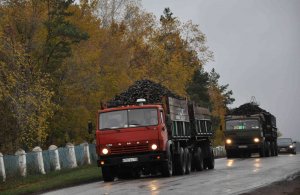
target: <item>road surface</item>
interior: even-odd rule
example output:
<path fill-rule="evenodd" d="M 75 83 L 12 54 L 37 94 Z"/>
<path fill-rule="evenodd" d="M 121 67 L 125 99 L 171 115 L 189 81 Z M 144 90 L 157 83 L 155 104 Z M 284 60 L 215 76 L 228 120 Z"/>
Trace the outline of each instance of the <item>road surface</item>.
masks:
<path fill-rule="evenodd" d="M 206 194 L 214 195 L 239 194 L 244 193 L 260 187 L 268 185 L 276 181 L 284 180 L 294 176 L 298 172 L 300 172 L 300 155 L 287 155 L 289 154 L 276 157 L 262 158 L 254 157 L 246 159 L 228 159 L 224 158 L 220 159 L 216 159 L 215 169 L 198 172 L 193 172 L 189 175 L 181 176 L 174 176 L 169 178 L 155 177 L 148 177 L 139 179 L 125 180 L 119 180 L 112 182 L 105 183 L 101 181 L 93 183 L 45 193 L 48 195 L 81 195 L 104 194 L 122 195 L 125 194 L 154 194 L 152 195 L 161 194 Z"/>

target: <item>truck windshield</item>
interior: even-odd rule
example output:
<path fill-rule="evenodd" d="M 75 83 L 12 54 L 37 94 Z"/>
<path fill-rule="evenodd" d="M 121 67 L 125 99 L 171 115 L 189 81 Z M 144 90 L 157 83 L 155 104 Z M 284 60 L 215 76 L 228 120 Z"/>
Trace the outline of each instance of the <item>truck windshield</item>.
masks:
<path fill-rule="evenodd" d="M 99 124 L 100 126 L 100 130 L 112 129 L 123 128 L 127 128 L 141 126 L 148 126 L 157 125 L 158 123 L 158 114 L 157 109 L 151 108 L 147 109 L 138 109 L 124 110 L 101 113 L 100 114 L 100 120 Z"/>
<path fill-rule="evenodd" d="M 259 123 L 259 121 L 257 120 L 252 120 L 246 119 L 248 120 L 232 120 L 226 121 L 226 130 L 235 130 L 252 129 L 258 129 L 260 128 Z"/>

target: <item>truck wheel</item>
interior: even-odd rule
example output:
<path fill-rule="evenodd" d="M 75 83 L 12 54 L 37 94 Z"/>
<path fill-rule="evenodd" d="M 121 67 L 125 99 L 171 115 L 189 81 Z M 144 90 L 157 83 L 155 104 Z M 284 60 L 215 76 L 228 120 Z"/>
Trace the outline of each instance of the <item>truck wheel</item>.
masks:
<path fill-rule="evenodd" d="M 109 182 L 114 180 L 114 176 L 112 172 L 110 167 L 102 167 L 102 177 L 105 182 Z"/>
<path fill-rule="evenodd" d="M 275 144 L 272 140 L 272 142 L 270 142 L 271 150 L 271 156 L 275 156 Z"/>
<path fill-rule="evenodd" d="M 266 149 L 265 154 L 265 156 L 268 157 L 270 157 L 271 151 L 270 150 L 271 146 L 270 148 L 270 143 L 268 142 L 266 142 L 266 146 L 265 151 Z"/>
<path fill-rule="evenodd" d="M 214 169 L 215 161 L 212 147 L 209 147 L 209 151 L 208 156 L 204 161 L 204 167 L 210 169 Z"/>
<path fill-rule="evenodd" d="M 274 146 L 272 141 L 268 144 L 270 144 L 270 156 L 274 156 Z"/>
<path fill-rule="evenodd" d="M 275 156 L 278 156 L 278 149 L 277 142 L 274 143 L 275 151 Z"/>
<path fill-rule="evenodd" d="M 203 169 L 203 155 L 202 151 L 200 147 L 197 147 L 194 153 L 194 161 L 193 159 L 195 170 L 198 171 L 202 171 Z"/>
<path fill-rule="evenodd" d="M 186 172 L 184 173 L 189 174 L 191 171 L 191 154 L 188 149 L 189 148 L 185 148 L 184 153 L 185 151 L 186 161 Z"/>
<path fill-rule="evenodd" d="M 184 150 L 181 146 L 179 150 L 179 154 L 178 158 L 179 157 L 176 164 L 177 164 L 177 174 L 181 175 L 185 174 L 186 170 L 186 161 L 184 153 Z"/>
<path fill-rule="evenodd" d="M 162 171 L 162 176 L 167 177 L 169 177 L 173 175 L 173 164 L 172 155 L 170 151 L 168 151 L 167 154 L 167 161 L 162 163 L 162 168 L 161 173 Z"/>
<path fill-rule="evenodd" d="M 260 149 L 259 150 L 259 156 L 261 157 L 265 157 L 265 143 L 264 141 Z"/>

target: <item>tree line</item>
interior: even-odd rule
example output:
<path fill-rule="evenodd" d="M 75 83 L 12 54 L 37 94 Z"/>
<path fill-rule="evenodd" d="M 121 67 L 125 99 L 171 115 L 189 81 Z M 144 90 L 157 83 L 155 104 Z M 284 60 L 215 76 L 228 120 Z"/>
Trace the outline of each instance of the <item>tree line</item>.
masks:
<path fill-rule="evenodd" d="M 149 79 L 164 85 L 177 94 L 188 98 L 203 106 L 210 107 L 213 115 L 215 135 L 215 144 L 222 144 L 222 136 L 220 127 L 224 122 L 224 116 L 228 105 L 233 102 L 232 91 L 228 89 L 228 85 L 220 85 L 219 80 L 220 75 L 213 69 L 210 73 L 204 70 L 204 65 L 213 60 L 213 53 L 209 49 L 206 43 L 206 36 L 201 31 L 198 25 L 194 24 L 190 21 L 183 23 L 173 14 L 169 8 L 164 9 L 160 18 L 156 18 L 153 14 L 144 10 L 138 0 L 81 0 L 77 3 L 72 0 L 0 0 L 0 151 L 6 153 L 12 153 L 20 147 L 29 150 L 36 146 L 46 147 L 52 144 L 60 146 L 67 142 L 80 143 L 84 141 L 91 141 L 95 138 L 87 132 L 87 122 L 96 120 L 96 112 L 99 108 L 101 102 L 109 100 L 139 79 Z"/>

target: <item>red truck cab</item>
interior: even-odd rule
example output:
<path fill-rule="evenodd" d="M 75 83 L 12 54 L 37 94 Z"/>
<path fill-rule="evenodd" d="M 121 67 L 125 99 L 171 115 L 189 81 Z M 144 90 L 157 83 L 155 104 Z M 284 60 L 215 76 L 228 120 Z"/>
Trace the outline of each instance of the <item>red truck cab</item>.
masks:
<path fill-rule="evenodd" d="M 126 177 L 134 173 L 138 173 L 141 171 L 145 171 L 150 173 L 158 168 L 163 167 L 161 164 L 167 161 L 167 156 L 166 152 L 167 148 L 168 134 L 165 121 L 165 112 L 162 105 L 149 104 L 151 105 L 134 105 L 103 109 L 98 112 L 96 132 L 96 148 L 98 156 L 98 164 L 102 169 L 102 174 L 104 181 L 112 181 L 115 176 L 120 177 Z"/>

